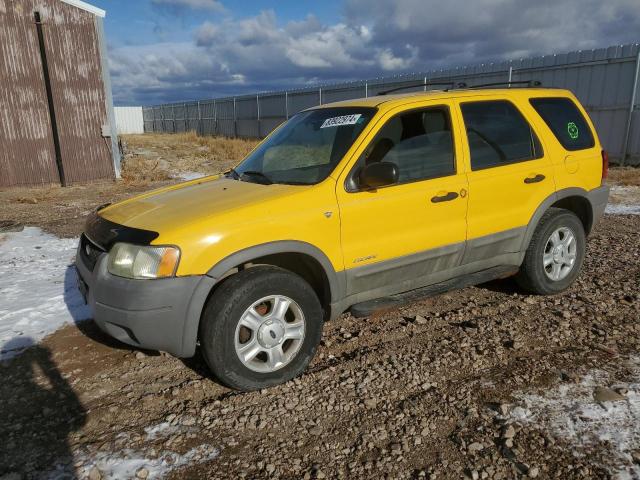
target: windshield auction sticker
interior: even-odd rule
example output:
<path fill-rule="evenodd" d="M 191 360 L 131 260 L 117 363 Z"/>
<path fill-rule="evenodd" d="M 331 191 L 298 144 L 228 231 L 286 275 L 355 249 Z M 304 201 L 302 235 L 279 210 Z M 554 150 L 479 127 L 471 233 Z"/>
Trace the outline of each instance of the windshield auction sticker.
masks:
<path fill-rule="evenodd" d="M 353 114 L 351 115 L 347 115 L 329 118 L 324 121 L 320 128 L 336 127 L 346 125 L 353 125 L 357 123 L 361 116 L 361 114 Z"/>

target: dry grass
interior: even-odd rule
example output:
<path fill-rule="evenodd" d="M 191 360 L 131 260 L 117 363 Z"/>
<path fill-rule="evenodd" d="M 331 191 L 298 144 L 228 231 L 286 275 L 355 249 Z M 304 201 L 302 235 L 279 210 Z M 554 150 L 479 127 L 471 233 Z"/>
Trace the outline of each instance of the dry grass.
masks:
<path fill-rule="evenodd" d="M 181 134 L 158 134 L 128 135 L 122 137 L 125 148 L 125 159 L 123 163 L 123 179 L 130 182 L 156 181 L 178 176 L 182 173 L 198 172 L 205 174 L 217 174 L 234 166 L 247 155 L 257 144 L 257 140 L 234 139 L 219 137 L 201 137 L 192 132 Z"/>
<path fill-rule="evenodd" d="M 165 169 L 160 166 L 160 161 L 141 157 L 135 158 L 135 157 L 124 162 L 121 174 L 122 179 L 125 183 L 136 184 L 146 184 L 158 181 L 169 180 L 171 177 L 170 173 Z"/>
<path fill-rule="evenodd" d="M 618 185 L 627 186 L 640 186 L 640 168 L 636 167 L 611 167 L 609 171 L 609 179 L 610 183 Z"/>

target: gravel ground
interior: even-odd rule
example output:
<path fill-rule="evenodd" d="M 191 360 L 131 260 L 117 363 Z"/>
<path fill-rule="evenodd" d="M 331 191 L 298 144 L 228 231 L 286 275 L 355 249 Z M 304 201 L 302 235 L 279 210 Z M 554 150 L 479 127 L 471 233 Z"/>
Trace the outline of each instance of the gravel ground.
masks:
<path fill-rule="evenodd" d="M 63 328 L 20 356 L 1 364 L 0 478 L 124 478 L 386 478 L 640 478 L 639 399 L 640 277 L 640 215 L 607 215 L 590 238 L 584 270 L 576 284 L 563 295 L 548 297 L 522 295 L 509 279 L 445 294 L 362 320 L 346 315 L 325 325 L 324 341 L 310 369 L 299 379 L 265 391 L 244 394 L 232 392 L 208 378 L 201 358 L 183 361 L 162 354 L 134 351 L 100 334 L 90 321 Z M 620 435 L 608 435 L 607 425 Z"/>
<path fill-rule="evenodd" d="M 114 478 L 479 478 L 603 478 L 640 480 L 640 215 L 627 215 L 640 205 L 638 169 L 612 169 L 613 205 L 589 240 L 584 270 L 576 284 L 566 293 L 553 297 L 525 296 L 508 279 L 441 295 L 366 319 L 356 319 L 347 314 L 325 325 L 323 342 L 309 370 L 299 379 L 269 390 L 244 394 L 230 391 L 209 378 L 201 357 L 182 361 L 156 352 L 138 352 L 101 334 L 90 320 L 63 328 L 13 359 L 0 363 L 0 480 L 89 478 L 95 480 Z M 221 152 L 207 168 L 223 168 L 216 158 L 230 158 L 245 145 L 201 145 L 195 155 L 189 137 L 167 136 L 160 138 L 130 138 L 130 179 L 124 182 L 46 189 L 17 189 L 0 192 L 0 227 L 12 222 L 35 226 L 61 237 L 78 237 L 86 214 L 97 205 L 165 184 L 171 174 L 135 176 L 148 164 L 167 162 L 170 171 L 203 171 L 201 157 L 210 160 L 203 147 Z"/>

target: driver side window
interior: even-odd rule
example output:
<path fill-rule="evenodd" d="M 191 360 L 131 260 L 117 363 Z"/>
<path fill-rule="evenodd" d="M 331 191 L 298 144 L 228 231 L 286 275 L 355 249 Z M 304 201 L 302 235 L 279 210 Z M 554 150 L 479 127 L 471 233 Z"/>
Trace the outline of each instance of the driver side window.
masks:
<path fill-rule="evenodd" d="M 450 116 L 448 108 L 443 106 L 410 111 L 391 118 L 380 130 L 374 139 L 367 148 L 355 171 L 356 179 L 359 171 L 369 165 L 380 162 L 392 163 L 397 167 L 398 175 L 398 183 L 406 183 L 451 175 L 455 174 L 455 158 Z"/>

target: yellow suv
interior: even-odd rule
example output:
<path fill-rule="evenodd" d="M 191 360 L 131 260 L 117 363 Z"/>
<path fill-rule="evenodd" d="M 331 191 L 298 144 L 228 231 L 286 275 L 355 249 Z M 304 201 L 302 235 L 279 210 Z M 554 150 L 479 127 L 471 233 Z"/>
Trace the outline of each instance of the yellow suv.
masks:
<path fill-rule="evenodd" d="M 81 238 L 76 262 L 80 287 L 93 310 L 96 323 L 110 335 L 130 345 L 165 351 L 180 357 L 194 356 L 197 344 L 216 378 L 235 389 L 250 390 L 278 384 L 301 374 L 312 358 L 321 339 L 323 322 L 349 310 L 364 317 L 379 308 L 457 287 L 513 275 L 526 291 L 550 295 L 567 289 L 578 276 L 585 254 L 585 238 L 602 215 L 608 198 L 606 154 L 584 109 L 569 91 L 543 88 L 455 89 L 385 95 L 324 105 L 298 113 L 271 134 L 235 168 L 225 174 L 174 185 L 101 208 L 91 215 Z"/>

